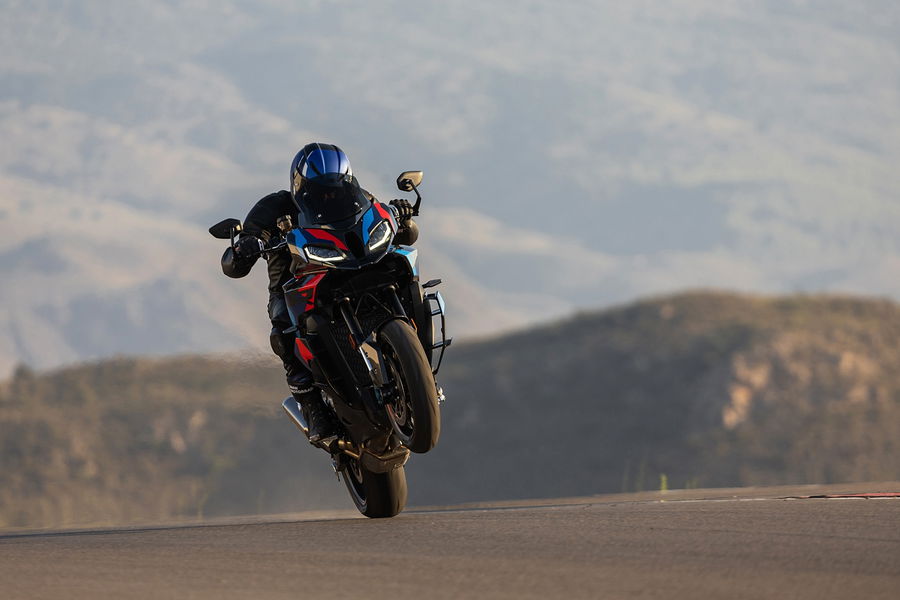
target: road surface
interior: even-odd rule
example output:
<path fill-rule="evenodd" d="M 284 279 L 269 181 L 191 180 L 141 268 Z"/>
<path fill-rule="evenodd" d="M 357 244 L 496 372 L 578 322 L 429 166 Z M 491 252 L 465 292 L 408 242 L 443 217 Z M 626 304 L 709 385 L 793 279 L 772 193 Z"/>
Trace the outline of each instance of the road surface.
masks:
<path fill-rule="evenodd" d="M 679 492 L 412 510 L 390 520 L 369 520 L 348 514 L 281 519 L 253 519 L 213 524 L 132 529 L 0 534 L 0 598 L 213 598 L 219 600 L 231 598 L 692 598 L 900 598 L 900 498 L 798 498 L 813 495 L 807 489 L 727 493 Z"/>

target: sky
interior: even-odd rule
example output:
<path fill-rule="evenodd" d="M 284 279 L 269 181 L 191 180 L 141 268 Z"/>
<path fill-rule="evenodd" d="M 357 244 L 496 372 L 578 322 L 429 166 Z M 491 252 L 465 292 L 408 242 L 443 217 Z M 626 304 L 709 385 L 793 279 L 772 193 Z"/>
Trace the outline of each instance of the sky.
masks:
<path fill-rule="evenodd" d="M 653 2 L 501 2 L 153 1 L 4 2 L 0 33 L 0 250 L 0 374 L 21 363 L 44 367 L 124 353 L 266 351 L 265 282 L 261 272 L 239 282 L 222 277 L 217 262 L 223 247 L 204 230 L 222 217 L 242 217 L 259 197 L 286 186 L 293 153 L 309 141 L 335 142 L 347 151 L 362 184 L 384 201 L 400 195 L 392 183 L 402 170 L 424 169 L 420 251 L 425 277 L 442 277 L 456 336 L 468 340 L 646 296 L 699 287 L 762 293 L 828 292 L 900 297 L 900 5 L 894 2 L 709 1 Z"/>

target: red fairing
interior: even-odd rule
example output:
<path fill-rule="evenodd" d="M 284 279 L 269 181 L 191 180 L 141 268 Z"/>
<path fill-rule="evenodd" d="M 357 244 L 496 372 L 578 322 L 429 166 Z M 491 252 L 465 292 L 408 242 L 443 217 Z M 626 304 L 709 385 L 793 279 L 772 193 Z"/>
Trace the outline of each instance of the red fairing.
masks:
<path fill-rule="evenodd" d="M 313 353 L 302 339 L 298 338 L 297 337 L 296 342 L 297 348 L 302 358 L 307 362 L 311 361 L 314 357 Z"/>
<path fill-rule="evenodd" d="M 310 235 L 318 239 L 333 242 L 338 249 L 343 250 L 348 250 L 348 248 L 344 242 L 333 234 L 321 229 L 305 229 L 304 231 Z"/>
<path fill-rule="evenodd" d="M 297 289 L 297 293 L 301 294 L 301 298 L 306 301 L 304 312 L 312 310 L 315 306 L 315 298 L 316 288 L 325 276 L 327 272 L 320 272 L 309 275 L 308 279 L 304 282 L 302 286 Z"/>
<path fill-rule="evenodd" d="M 383 219 L 391 219 L 390 212 L 386 209 L 382 203 L 376 202 L 374 206 L 376 210 Z"/>

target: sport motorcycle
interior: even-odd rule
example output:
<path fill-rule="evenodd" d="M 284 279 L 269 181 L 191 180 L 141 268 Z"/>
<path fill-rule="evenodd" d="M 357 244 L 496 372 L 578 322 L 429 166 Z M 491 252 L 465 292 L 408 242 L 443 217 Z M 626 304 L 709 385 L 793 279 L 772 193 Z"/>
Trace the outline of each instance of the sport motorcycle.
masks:
<path fill-rule="evenodd" d="M 282 287 L 292 324 L 285 332 L 295 334 L 295 353 L 313 374 L 314 384 L 337 417 L 339 433 L 313 444 L 329 453 L 337 476 L 342 479 L 359 512 L 368 517 L 393 517 L 403 510 L 408 496 L 404 466 L 411 453 L 426 453 L 436 445 L 440 432 L 440 405 L 445 397 L 435 378 L 451 339 L 446 336 L 445 303 L 439 291 L 432 290 L 442 282 L 438 278 L 420 284 L 417 248 L 393 242 L 399 230 L 398 214 L 394 207 L 374 200 L 337 223 L 323 223 L 303 228 L 291 222 L 289 214 L 277 220 L 280 233 L 263 246 L 259 253 L 290 252 L 292 279 Z M 396 179 L 399 190 L 417 194 L 412 214 L 417 216 L 422 199 L 418 189 L 423 177 L 422 171 L 406 171 Z M 230 239 L 233 248 L 242 224 L 238 219 L 225 219 L 208 230 L 217 239 Z M 289 419 L 309 438 L 309 426 L 298 403 L 291 395 L 281 403 Z"/>

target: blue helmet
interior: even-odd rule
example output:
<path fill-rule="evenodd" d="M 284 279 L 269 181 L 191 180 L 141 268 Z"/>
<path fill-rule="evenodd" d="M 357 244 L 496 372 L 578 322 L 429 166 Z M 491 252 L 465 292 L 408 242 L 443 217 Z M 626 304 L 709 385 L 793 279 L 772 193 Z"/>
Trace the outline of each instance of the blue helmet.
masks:
<path fill-rule="evenodd" d="M 318 225 L 335 223 L 356 216 L 370 204 L 353 175 L 348 157 L 339 147 L 330 144 L 312 143 L 303 147 L 294 158 L 291 168 L 291 194 L 300 212 L 303 225 Z"/>
<path fill-rule="evenodd" d="M 311 143 L 303 147 L 294 158 L 291 167 L 291 191 L 295 201 L 299 201 L 307 183 L 311 181 L 321 185 L 339 187 L 346 181 L 352 181 L 352 171 L 348 157 L 339 147 L 329 144 Z"/>

